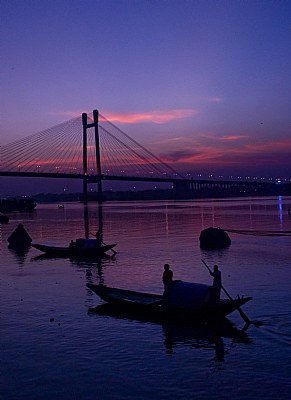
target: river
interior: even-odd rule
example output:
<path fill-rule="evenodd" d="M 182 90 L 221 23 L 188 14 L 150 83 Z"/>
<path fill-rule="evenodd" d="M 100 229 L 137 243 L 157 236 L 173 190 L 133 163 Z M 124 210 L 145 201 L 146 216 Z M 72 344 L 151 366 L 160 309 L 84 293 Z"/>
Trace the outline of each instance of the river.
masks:
<path fill-rule="evenodd" d="M 283 234 L 291 230 L 291 217 L 288 213 L 291 203 L 291 197 L 266 197 L 187 201 L 125 202 L 109 202 L 102 205 L 90 204 L 86 210 L 82 204 L 66 203 L 62 209 L 55 204 L 39 204 L 34 213 L 12 213 L 8 224 L 0 225 L 1 365 L 1 387 L 0 398 L 4 400 L 135 399 L 185 399 L 288 400 L 291 396 L 291 238 Z M 218 264 L 222 273 L 223 285 L 234 298 L 237 294 L 253 296 L 253 300 L 243 307 L 243 311 L 255 324 L 251 324 L 244 332 L 244 321 L 237 311 L 228 317 L 232 330 L 218 330 L 206 324 L 198 323 L 192 326 L 164 326 L 152 322 L 97 314 L 90 311 L 103 302 L 85 286 L 88 282 L 147 292 L 162 293 L 163 287 L 161 279 L 164 263 L 169 263 L 176 279 L 210 284 L 212 280 L 201 259 L 211 266 Z M 96 262 L 77 262 L 67 259 L 42 259 L 39 251 L 31 247 L 25 252 L 20 253 L 8 248 L 7 239 L 20 222 L 24 225 L 34 242 L 67 245 L 71 240 L 97 231 L 101 225 L 105 243 L 117 243 L 116 256 Z M 211 226 L 224 229 L 261 231 L 260 236 L 230 232 L 232 243 L 228 249 L 204 251 L 199 248 L 199 237 L 201 230 Z M 273 236 L 274 231 L 281 233 Z"/>

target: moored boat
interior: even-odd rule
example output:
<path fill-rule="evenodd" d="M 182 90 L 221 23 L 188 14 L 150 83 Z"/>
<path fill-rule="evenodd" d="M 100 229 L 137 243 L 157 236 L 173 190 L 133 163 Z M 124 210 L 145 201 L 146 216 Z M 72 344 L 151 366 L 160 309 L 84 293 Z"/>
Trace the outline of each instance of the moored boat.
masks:
<path fill-rule="evenodd" d="M 210 286 L 206 285 L 179 281 L 174 281 L 170 287 L 166 289 L 163 295 L 157 294 L 138 292 L 134 291 L 109 287 L 103 285 L 87 284 L 87 287 L 99 296 L 103 300 L 121 310 L 129 312 L 137 312 L 143 314 L 147 314 L 161 319 L 168 318 L 181 319 L 190 321 L 195 318 L 223 318 L 232 312 L 239 309 L 243 305 L 252 299 L 251 297 L 238 297 L 235 299 L 222 299 L 217 303 L 213 303 L 209 294 L 209 290 Z"/>
<path fill-rule="evenodd" d="M 118 244 L 100 244 L 99 240 L 93 239 L 78 239 L 72 242 L 67 246 L 54 246 L 42 244 L 32 243 L 31 245 L 35 248 L 52 257 L 95 257 L 100 256 L 111 250 L 113 253 L 117 253 L 112 249 Z"/>

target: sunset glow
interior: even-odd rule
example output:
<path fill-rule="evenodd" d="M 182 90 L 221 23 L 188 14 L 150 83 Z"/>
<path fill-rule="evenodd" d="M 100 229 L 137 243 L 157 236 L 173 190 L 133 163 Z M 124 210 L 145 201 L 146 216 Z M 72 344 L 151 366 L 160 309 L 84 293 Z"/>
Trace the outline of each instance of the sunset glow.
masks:
<path fill-rule="evenodd" d="M 151 123 L 162 124 L 176 120 L 186 118 L 192 117 L 200 113 L 196 110 L 188 109 L 181 109 L 179 110 L 159 111 L 155 111 L 147 112 L 136 114 L 135 113 L 131 114 L 107 114 L 107 119 L 115 123 L 128 124 L 133 124 L 146 122 Z"/>
<path fill-rule="evenodd" d="M 49 129 L 70 119 L 79 118 L 85 112 L 91 122 L 93 109 L 99 109 L 101 126 L 111 122 L 159 158 L 181 172 L 191 175 L 216 171 L 226 175 L 245 173 L 278 176 L 291 180 L 291 127 L 290 123 L 291 85 L 291 26 L 287 16 L 291 14 L 291 2 L 267 2 L 191 1 L 129 2 L 119 1 L 88 1 L 89 6 L 79 10 L 80 2 L 41 2 L 12 0 L 1 2 L 1 54 L 4 61 L 1 65 L 1 100 L 0 147 L 46 130 L 52 146 L 58 142 L 58 152 L 47 145 L 31 167 L 57 164 L 68 165 L 82 163 L 82 126 L 60 142 L 61 130 L 53 141 Z M 117 147 L 117 142 L 110 136 L 103 141 L 103 165 L 132 164 L 143 163 Z M 89 141 L 88 150 L 90 161 L 94 154 L 94 144 Z M 115 146 L 116 152 L 109 155 L 110 145 Z M 31 143 L 30 155 L 34 152 L 35 144 Z M 29 157 L 21 154 L 18 159 Z M 11 161 L 17 164 L 17 157 Z"/>

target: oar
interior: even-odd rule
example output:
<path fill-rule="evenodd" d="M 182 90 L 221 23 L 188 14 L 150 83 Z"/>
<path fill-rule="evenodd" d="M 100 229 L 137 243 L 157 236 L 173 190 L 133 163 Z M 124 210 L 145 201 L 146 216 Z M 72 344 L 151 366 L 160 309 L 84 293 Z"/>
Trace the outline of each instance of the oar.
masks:
<path fill-rule="evenodd" d="M 237 309 L 242 317 L 246 323 L 246 324 L 250 324 L 252 323 L 251 321 L 246 315 L 240 308 L 241 307 L 237 307 Z M 224 292 L 228 297 L 229 299 L 233 301 L 233 299 L 227 291 L 223 286 L 221 283 L 221 287 Z M 201 260 L 208 270 L 211 275 L 212 275 L 212 272 L 208 266 L 202 258 Z"/>
<path fill-rule="evenodd" d="M 117 252 L 115 250 L 111 249 L 109 250 L 112 251 L 113 255 L 117 254 Z M 97 234 L 93 234 L 92 232 L 89 233 L 97 239 Z M 105 244 L 103 240 L 101 242 L 102 245 L 106 246 L 106 242 Z"/>

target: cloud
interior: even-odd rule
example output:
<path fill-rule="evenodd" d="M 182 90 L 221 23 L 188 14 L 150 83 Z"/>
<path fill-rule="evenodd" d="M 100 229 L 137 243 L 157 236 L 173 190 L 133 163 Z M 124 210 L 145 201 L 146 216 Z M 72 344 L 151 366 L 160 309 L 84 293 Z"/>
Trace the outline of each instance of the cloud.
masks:
<path fill-rule="evenodd" d="M 161 124 L 198 115 L 199 111 L 195 109 L 175 109 L 171 110 L 167 110 L 161 111 L 161 110 L 145 112 L 137 113 L 115 113 L 110 111 L 102 113 L 103 115 L 100 114 L 100 121 L 105 120 L 112 122 L 123 124 L 151 123 Z M 75 118 L 82 115 L 86 111 L 82 110 L 72 110 L 70 111 L 65 111 L 49 112 L 48 115 L 53 115 L 60 116 L 68 118 Z M 88 112 L 89 117 L 93 112 Z"/>
<path fill-rule="evenodd" d="M 247 139 L 250 137 L 247 135 L 226 135 L 228 136 L 223 136 L 219 138 L 219 140 L 224 141 L 241 141 L 243 139 Z"/>
<path fill-rule="evenodd" d="M 279 151 L 284 153 L 287 152 L 290 154 L 291 150 L 291 139 L 287 137 L 287 139 L 276 140 L 260 143 L 262 142 L 251 144 L 247 144 L 246 148 L 247 147 L 248 151 L 257 152 L 257 151 L 266 152 L 274 152 Z"/>
<path fill-rule="evenodd" d="M 221 141 L 219 147 L 214 140 L 211 144 L 210 142 L 197 141 L 194 145 L 190 142 L 188 147 L 185 146 L 185 142 L 183 142 L 183 148 L 178 150 L 171 151 L 170 149 L 159 156 L 166 162 L 177 164 L 175 168 L 178 168 L 178 164 L 185 164 L 194 166 L 202 165 L 222 166 L 230 168 L 235 166 L 247 167 L 266 166 L 270 167 L 274 166 L 285 165 L 291 170 L 290 156 L 291 150 L 291 139 L 252 143 L 246 143 L 242 144 L 236 141 L 237 138 L 239 140 L 245 136 L 239 136 L 232 138 L 237 145 L 230 148 L 227 145 L 228 141 Z M 222 138 L 216 138 L 218 142 Z M 221 144 L 225 143 L 225 147 Z"/>
<path fill-rule="evenodd" d="M 208 101 L 214 103 L 220 103 L 224 100 L 220 97 L 218 96 L 215 96 L 207 98 Z"/>
<path fill-rule="evenodd" d="M 148 123 L 152 123 L 161 124 L 165 123 L 179 119 L 187 118 L 195 116 L 199 113 L 198 110 L 192 109 L 176 109 L 172 110 L 158 111 L 153 111 L 138 113 L 131 113 L 117 114 L 108 112 L 105 118 L 112 122 L 116 122 L 125 124 Z"/>
<path fill-rule="evenodd" d="M 174 136 L 176 137 L 163 138 L 156 140 L 153 141 L 149 144 L 152 146 L 158 147 L 159 146 L 173 146 L 177 147 L 178 146 L 180 147 L 184 145 L 193 145 L 197 143 L 196 139 L 190 138 L 192 137 L 182 136 Z"/>
<path fill-rule="evenodd" d="M 160 159 L 161 158 L 166 162 L 186 162 L 193 159 L 193 157 L 196 157 L 200 155 L 200 153 L 194 149 L 190 150 L 186 149 L 188 150 L 179 150 L 170 152 L 163 154 L 160 155 Z"/>
<path fill-rule="evenodd" d="M 200 99 L 200 100 L 204 102 L 213 103 L 217 103 L 215 104 L 221 103 L 223 102 L 223 98 L 219 96 L 202 96 L 198 98 Z"/>

